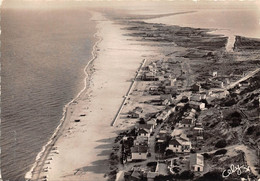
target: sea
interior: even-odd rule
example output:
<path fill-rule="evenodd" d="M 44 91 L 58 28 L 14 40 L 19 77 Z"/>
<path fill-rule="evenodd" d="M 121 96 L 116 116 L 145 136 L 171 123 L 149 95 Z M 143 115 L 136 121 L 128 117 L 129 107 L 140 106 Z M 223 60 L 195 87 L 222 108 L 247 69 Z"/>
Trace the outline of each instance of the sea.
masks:
<path fill-rule="evenodd" d="M 84 86 L 84 67 L 92 57 L 91 53 L 94 43 L 98 40 L 93 36 L 96 32 L 95 22 L 91 21 L 91 15 L 86 6 L 75 8 L 3 8 L 1 11 L 1 62 L 2 66 L 1 75 L 2 86 L 1 95 L 2 99 L 1 126 L 1 164 L 2 176 L 4 180 L 17 181 L 24 180 L 25 175 L 31 168 L 37 155 L 48 141 L 59 124 L 63 113 L 63 107 L 75 97 Z M 126 10 L 130 13 L 143 15 L 152 14 L 160 14 L 178 12 L 182 12 L 194 10 L 196 12 L 146 20 L 147 22 L 160 23 L 201 28 L 210 28 L 215 29 L 213 33 L 222 34 L 229 37 L 229 42 L 226 49 L 232 50 L 235 35 L 260 38 L 260 7 L 253 2 L 250 4 L 228 4 L 224 2 L 218 3 L 211 3 L 202 5 L 198 2 L 186 3 L 167 2 L 163 3 L 154 2 L 150 3 L 146 2 L 139 3 L 133 2 L 124 3 L 120 2 L 115 2 L 113 8 Z M 109 7 L 109 5 L 100 2 L 97 6 Z M 91 7 L 95 7 L 92 2 Z"/>
<path fill-rule="evenodd" d="M 47 8 L 43 9 L 36 8 L 26 9 L 20 8 L 16 9 L 8 8 L 1 9 L 1 65 L 2 63 L 1 82 L 2 86 L 1 95 L 2 100 L 1 107 L 1 167 L 2 177 L 4 180 L 17 181 L 24 180 L 25 175 L 30 169 L 35 161 L 37 155 L 48 141 L 54 132 L 62 117 L 63 107 L 75 97 L 84 86 L 84 68 L 92 56 L 91 52 L 94 44 L 97 40 L 94 36 L 96 32 L 96 24 L 92 21 L 90 11 L 84 8 L 56 8 L 51 9 Z"/>
<path fill-rule="evenodd" d="M 151 5 L 146 11 L 140 11 L 136 10 L 137 13 L 142 14 L 159 14 L 177 12 L 187 12 L 192 11 L 194 12 L 181 14 L 171 16 L 167 16 L 146 20 L 146 22 L 155 23 L 160 23 L 170 25 L 178 25 L 183 27 L 204 28 L 210 29 L 212 34 L 222 35 L 228 37 L 228 41 L 226 47 L 227 51 L 232 51 L 235 42 L 235 38 L 237 35 L 242 36 L 253 38 L 260 38 L 260 3 L 255 1 L 239 2 L 216 2 L 218 1 L 210 2 L 205 2 L 199 1 L 195 1 L 187 3 L 182 2 L 176 3 L 163 3 L 159 6 L 155 7 Z"/>

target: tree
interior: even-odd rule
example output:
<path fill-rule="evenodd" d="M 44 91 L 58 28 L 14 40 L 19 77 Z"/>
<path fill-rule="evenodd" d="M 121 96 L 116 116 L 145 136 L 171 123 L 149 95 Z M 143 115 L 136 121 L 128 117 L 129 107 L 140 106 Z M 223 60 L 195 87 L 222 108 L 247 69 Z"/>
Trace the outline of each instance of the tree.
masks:
<path fill-rule="evenodd" d="M 227 146 L 226 140 L 222 139 L 218 141 L 215 145 L 216 148 L 223 148 Z"/>

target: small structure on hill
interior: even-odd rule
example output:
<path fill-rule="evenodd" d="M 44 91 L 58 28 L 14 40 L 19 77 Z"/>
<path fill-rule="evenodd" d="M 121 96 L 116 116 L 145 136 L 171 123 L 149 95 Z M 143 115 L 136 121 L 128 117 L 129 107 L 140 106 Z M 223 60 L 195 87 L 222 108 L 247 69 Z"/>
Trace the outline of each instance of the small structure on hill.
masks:
<path fill-rule="evenodd" d="M 197 172 L 203 172 L 204 168 L 204 159 L 203 155 L 196 153 L 192 154 L 190 154 L 190 170 Z"/>

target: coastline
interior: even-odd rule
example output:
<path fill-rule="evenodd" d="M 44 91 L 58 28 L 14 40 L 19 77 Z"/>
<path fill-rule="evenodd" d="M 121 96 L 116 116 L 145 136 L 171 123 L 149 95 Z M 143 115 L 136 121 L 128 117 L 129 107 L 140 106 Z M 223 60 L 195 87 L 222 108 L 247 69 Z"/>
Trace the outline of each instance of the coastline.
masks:
<path fill-rule="evenodd" d="M 114 23 L 113 21 L 109 20 L 100 13 L 95 12 L 92 16 L 97 23 L 98 35 L 103 41 L 100 41 L 95 48 L 96 51 L 95 64 L 89 63 L 95 70 L 88 82 L 89 86 L 80 92 L 76 98 L 71 102 L 67 108 L 67 112 L 64 123 L 57 136 L 52 136 L 56 140 L 49 145 L 48 151 L 45 151 L 38 163 L 44 163 L 41 165 L 37 165 L 32 178 L 31 180 L 38 178 L 45 178 L 49 180 L 69 180 L 78 179 L 91 180 L 96 179 L 101 180 L 106 179 L 104 175 L 109 170 L 108 157 L 112 148 L 114 139 L 117 135 L 117 127 L 111 127 L 111 122 L 115 115 L 122 101 L 122 98 L 129 88 L 130 81 L 143 60 L 146 56 L 143 54 L 150 55 L 154 54 L 148 51 L 147 46 L 139 45 L 139 42 L 129 41 L 120 25 Z M 131 56 L 127 55 L 128 51 L 132 51 Z M 102 134 L 98 134 L 101 130 L 103 127 Z M 79 123 L 75 121 L 79 119 Z M 99 160 L 100 156 L 103 159 Z"/>
<path fill-rule="evenodd" d="M 43 146 L 41 150 L 37 155 L 34 163 L 31 168 L 25 175 L 25 180 L 35 180 L 39 179 L 39 177 L 42 171 L 38 171 L 36 170 L 41 170 L 44 165 L 42 162 L 46 161 L 47 157 L 53 148 L 56 142 L 62 134 L 63 130 L 67 124 L 66 119 L 66 118 L 70 116 L 69 109 L 71 109 L 73 103 L 79 99 L 83 92 L 85 92 L 88 88 L 92 73 L 93 73 L 91 69 L 93 65 L 94 60 L 97 58 L 98 44 L 102 41 L 102 37 L 98 36 L 98 30 L 97 28 L 97 32 L 92 36 L 97 39 L 94 45 L 93 46 L 91 53 L 92 54 L 92 58 L 83 69 L 85 75 L 84 82 L 84 86 L 82 90 L 77 94 L 75 98 L 74 98 L 63 107 L 62 117 L 59 124 L 56 128 L 53 134 L 50 138 L 48 142 Z M 38 176 L 35 175 L 39 174 L 38 175 Z"/>
<path fill-rule="evenodd" d="M 126 109 L 123 114 L 119 114 L 122 109 L 132 87 L 133 83 L 133 72 L 138 69 L 137 65 L 143 60 L 145 49 L 133 50 L 141 53 L 133 57 L 132 54 L 129 59 L 133 60 L 131 68 L 123 65 L 131 62 L 123 62 L 122 59 L 127 59 L 125 52 L 132 50 L 130 46 L 125 49 L 126 45 L 135 46 L 134 40 L 129 40 L 123 35 L 122 31 L 114 21 L 109 20 L 99 13 L 97 13 L 98 29 L 99 40 L 95 44 L 92 51 L 93 57 L 84 69 L 86 75 L 85 82 L 85 86 L 73 100 L 64 107 L 63 122 L 61 122 L 51 139 L 39 154 L 36 159 L 43 163 L 42 165 L 36 165 L 32 171 L 39 167 L 35 177 L 53 180 L 95 180 L 105 180 L 107 175 L 104 175 L 109 168 L 108 157 L 111 151 L 114 146 L 113 141 L 117 131 L 119 131 L 118 124 L 111 128 L 111 120 L 115 117 L 120 116 L 121 123 L 125 122 Z M 91 75 L 88 70 L 94 67 L 98 70 Z M 99 48 L 103 35 L 105 37 L 105 41 Z M 115 71 L 118 71 L 116 76 L 111 76 Z M 120 107 L 119 112 L 116 113 L 117 108 Z M 104 34 L 109 29 L 111 32 Z M 98 58 L 98 62 L 92 63 Z M 119 79 L 120 75 L 125 77 Z M 100 58 L 99 56 L 99 50 L 101 53 Z M 122 105 L 122 96 L 124 97 Z M 93 74 L 96 76 L 93 78 Z M 110 33 L 113 35 L 108 35 Z"/>

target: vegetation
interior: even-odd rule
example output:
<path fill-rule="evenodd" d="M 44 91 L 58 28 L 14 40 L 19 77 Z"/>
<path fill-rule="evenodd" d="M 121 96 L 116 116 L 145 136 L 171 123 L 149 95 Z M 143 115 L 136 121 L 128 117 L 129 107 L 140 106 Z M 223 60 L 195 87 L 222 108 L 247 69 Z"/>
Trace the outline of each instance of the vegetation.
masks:
<path fill-rule="evenodd" d="M 236 111 L 227 116 L 227 120 L 228 122 L 231 127 L 235 127 L 239 126 L 242 120 L 242 117 L 240 113 Z"/>
<path fill-rule="evenodd" d="M 216 155 L 223 155 L 227 153 L 227 150 L 225 149 L 220 149 L 222 150 L 218 150 L 213 154 Z"/>
<path fill-rule="evenodd" d="M 216 148 L 223 148 L 227 146 L 226 140 L 222 139 L 218 141 L 215 145 Z"/>
<path fill-rule="evenodd" d="M 219 171 L 212 171 L 210 172 L 209 172 L 203 175 L 203 176 L 196 180 L 197 181 L 222 181 L 224 180 L 222 176 L 222 173 Z"/>

